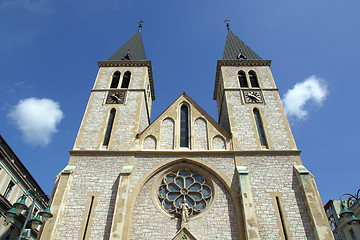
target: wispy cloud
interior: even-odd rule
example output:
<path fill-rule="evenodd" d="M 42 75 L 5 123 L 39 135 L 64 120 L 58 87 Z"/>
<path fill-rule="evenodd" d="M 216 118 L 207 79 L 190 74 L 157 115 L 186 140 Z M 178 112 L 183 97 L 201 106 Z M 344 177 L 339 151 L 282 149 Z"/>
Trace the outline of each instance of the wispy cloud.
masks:
<path fill-rule="evenodd" d="M 46 0 L 3 0 L 1 1 L 0 2 L 0 10 L 6 10 L 10 8 L 20 8 L 30 12 L 39 13 L 39 12 L 44 13 L 51 14 L 53 11 L 49 3 L 52 1 Z"/>
<path fill-rule="evenodd" d="M 63 112 L 61 111 L 59 103 L 55 102 L 50 99 L 46 99 L 28 98 L 26 99 L 20 100 L 18 104 L 11 109 L 8 115 L 16 124 L 22 133 L 23 139 L 28 143 L 32 145 L 37 145 L 44 146 L 48 145 L 51 141 L 52 135 L 57 131 L 56 127 L 60 122 L 63 117 Z"/>
<path fill-rule="evenodd" d="M 321 106 L 326 99 L 328 92 L 326 81 L 313 75 L 303 81 L 296 84 L 293 88 L 288 90 L 285 94 L 283 100 L 284 107 L 286 112 L 289 117 L 294 117 L 300 120 L 304 120 L 308 117 L 309 113 L 307 109 L 308 103 L 311 102 L 317 106 Z"/>

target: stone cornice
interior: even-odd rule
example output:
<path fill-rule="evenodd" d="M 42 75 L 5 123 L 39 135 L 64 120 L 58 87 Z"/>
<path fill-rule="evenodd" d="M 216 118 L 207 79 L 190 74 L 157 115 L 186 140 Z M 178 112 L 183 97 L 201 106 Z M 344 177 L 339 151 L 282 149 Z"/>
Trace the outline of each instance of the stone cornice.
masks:
<path fill-rule="evenodd" d="M 152 99 L 153 102 L 155 99 L 155 95 L 153 79 L 151 63 L 151 61 L 99 61 L 98 64 L 99 67 L 148 67 L 148 72 L 151 89 Z"/>
<path fill-rule="evenodd" d="M 280 89 L 276 88 L 224 88 L 224 91 L 233 91 L 248 90 L 259 90 L 259 89 L 263 91 L 277 91 Z"/>
<path fill-rule="evenodd" d="M 216 96 L 218 89 L 218 83 L 219 79 L 220 71 L 221 66 L 269 66 L 269 68 L 271 64 L 271 60 L 218 60 L 217 64 L 216 75 L 214 91 L 213 100 L 216 100 Z"/>
<path fill-rule="evenodd" d="M 71 156 L 96 155 L 96 156 L 103 155 L 177 155 L 185 156 L 200 155 L 218 155 L 235 156 L 258 155 L 282 155 L 299 156 L 302 150 L 246 150 L 238 151 L 206 150 L 201 151 L 191 150 L 148 150 L 126 150 L 122 151 L 106 150 L 70 150 L 69 152 Z"/>
<path fill-rule="evenodd" d="M 116 88 L 105 88 L 103 89 L 91 89 L 91 92 L 110 92 L 125 91 L 132 91 L 136 92 L 137 91 L 143 92 L 147 91 L 144 89 L 138 88 L 140 89 L 132 89 Z"/>

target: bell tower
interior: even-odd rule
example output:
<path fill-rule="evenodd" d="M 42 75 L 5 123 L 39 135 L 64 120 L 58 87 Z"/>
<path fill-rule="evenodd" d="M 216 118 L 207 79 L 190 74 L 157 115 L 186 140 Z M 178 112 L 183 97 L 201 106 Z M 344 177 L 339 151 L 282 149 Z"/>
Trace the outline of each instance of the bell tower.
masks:
<path fill-rule="evenodd" d="M 114 53 L 108 60 L 98 62 L 99 68 L 98 74 L 95 81 L 78 134 L 73 150 L 129 150 L 135 148 L 133 139 L 149 125 L 152 102 L 155 99 L 152 75 L 151 62 L 146 59 L 140 29 L 136 34 Z"/>
<path fill-rule="evenodd" d="M 220 125 L 233 134 L 234 150 L 297 150 L 281 101 L 281 100 L 270 69 L 271 60 L 264 60 L 251 49 L 243 42 L 229 29 L 222 59 L 218 61 L 214 94 L 214 100 L 217 101 L 219 120 Z"/>

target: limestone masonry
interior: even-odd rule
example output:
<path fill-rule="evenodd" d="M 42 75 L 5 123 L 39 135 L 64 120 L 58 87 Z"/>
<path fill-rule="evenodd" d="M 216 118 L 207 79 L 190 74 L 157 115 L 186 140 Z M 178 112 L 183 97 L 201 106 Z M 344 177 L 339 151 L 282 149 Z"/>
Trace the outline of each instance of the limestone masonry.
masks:
<path fill-rule="evenodd" d="M 219 123 L 213 119 L 184 92 L 154 121 L 150 122 L 151 107 L 155 97 L 151 64 L 146 58 L 140 31 L 136 34 L 106 61 L 99 62 L 99 70 L 68 164 L 58 176 L 54 187 L 52 209 L 54 216 L 46 224 L 41 236 L 43 240 L 106 239 L 155 239 L 159 240 L 184 239 L 210 240 L 215 239 L 285 239 L 333 239 L 313 176 L 303 166 L 270 69 L 271 61 L 262 59 L 229 30 L 223 57 L 217 64 L 214 97 L 218 105 Z"/>

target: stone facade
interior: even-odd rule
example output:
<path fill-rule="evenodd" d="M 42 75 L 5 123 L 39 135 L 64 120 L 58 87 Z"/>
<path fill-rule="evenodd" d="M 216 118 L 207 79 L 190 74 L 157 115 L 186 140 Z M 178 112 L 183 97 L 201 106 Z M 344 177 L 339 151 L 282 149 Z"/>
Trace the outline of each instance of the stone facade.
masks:
<path fill-rule="evenodd" d="M 332 239 L 319 195 L 312 175 L 303 167 L 273 78 L 270 69 L 270 62 L 263 60 L 256 62 L 248 60 L 218 61 L 214 98 L 218 102 L 219 124 L 213 119 L 184 92 L 151 124 L 149 118 L 153 99 L 154 101 L 150 61 L 120 61 L 101 63 L 99 71 L 84 116 L 67 168 L 59 174 L 53 197 L 53 210 L 55 217 L 46 224 L 41 239 L 159 239 L 249 239 Z M 110 89 L 112 77 L 117 70 L 122 74 L 128 71 L 132 73 L 129 87 L 125 89 Z M 250 70 L 255 72 L 259 83 L 258 87 L 241 87 L 238 78 L 239 70 L 244 71 L 248 80 Z M 124 103 L 106 104 L 107 97 L 113 91 L 127 91 Z M 255 92 L 262 99 L 249 103 L 245 91 Z M 113 125 L 109 119 L 111 109 L 116 109 Z M 102 143 L 110 131 L 108 146 Z M 204 179 L 209 182 L 209 189 L 201 185 Z M 256 119 L 255 112 L 260 115 Z"/>

